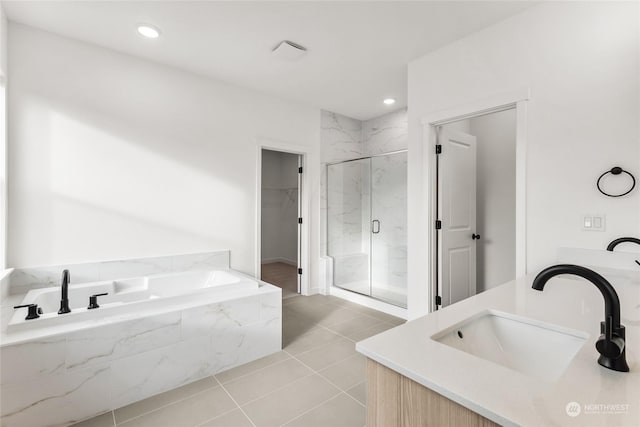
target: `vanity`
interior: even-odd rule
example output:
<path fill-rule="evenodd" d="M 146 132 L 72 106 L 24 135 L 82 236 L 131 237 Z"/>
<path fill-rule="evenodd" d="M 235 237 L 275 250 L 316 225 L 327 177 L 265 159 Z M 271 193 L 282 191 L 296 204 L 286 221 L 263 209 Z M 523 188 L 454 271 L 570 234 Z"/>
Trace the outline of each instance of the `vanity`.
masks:
<path fill-rule="evenodd" d="M 620 298 L 621 323 L 626 326 L 626 359 L 631 372 L 618 372 L 599 365 L 595 344 L 600 336 L 600 323 L 604 317 L 604 297 L 594 285 L 578 277 L 561 276 L 550 278 L 543 293 L 532 289 L 533 275 L 507 283 L 358 343 L 356 349 L 367 357 L 367 375 L 368 391 L 367 422 L 368 426 L 574 426 L 640 426 L 640 277 L 640 270 L 597 269 L 614 287 Z"/>

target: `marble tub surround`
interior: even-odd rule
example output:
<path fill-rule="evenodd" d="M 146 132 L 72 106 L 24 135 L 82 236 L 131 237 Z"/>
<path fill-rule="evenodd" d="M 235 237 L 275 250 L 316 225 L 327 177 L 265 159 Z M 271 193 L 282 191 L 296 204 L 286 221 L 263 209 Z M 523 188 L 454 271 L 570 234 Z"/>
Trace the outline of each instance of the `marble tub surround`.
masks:
<path fill-rule="evenodd" d="M 221 294 L 204 300 L 200 299 L 189 306 L 178 306 L 165 313 L 137 313 L 125 318 L 107 318 L 77 330 L 2 346 L 0 378 L 2 415 L 1 424 L 6 427 L 21 426 L 65 425 L 115 409 L 279 351 L 282 343 L 281 306 L 281 289 L 264 283 L 255 290 L 238 291 L 235 295 Z"/>
<path fill-rule="evenodd" d="M 621 319 L 626 328 L 626 350 L 631 372 L 623 374 L 598 366 L 595 342 L 600 335 L 600 323 L 603 319 L 604 303 L 602 296 L 592 284 L 585 281 L 557 277 L 550 280 L 542 293 L 531 288 L 534 274 L 497 287 L 358 343 L 357 350 L 366 356 L 471 410 L 502 425 L 511 426 L 561 425 L 566 426 L 635 426 L 640 425 L 640 328 L 637 303 L 640 299 L 640 286 L 623 285 L 612 280 L 622 302 L 629 301 L 621 306 Z M 577 331 L 588 334 L 586 341 L 558 379 L 551 381 L 525 374 L 475 356 L 438 342 L 431 338 L 440 332 L 486 310 L 494 310 Z M 566 408 L 572 402 L 577 402 L 583 412 L 574 417 L 568 415 Z"/>
<path fill-rule="evenodd" d="M 28 290 L 60 285 L 61 274 L 64 269 L 68 269 L 71 274 L 71 286 L 75 283 L 84 283 L 105 280 L 109 280 L 191 270 L 225 268 L 229 268 L 229 262 L 230 254 L 228 250 L 215 251 L 168 256 L 139 258 L 83 263 L 65 264 L 52 266 L 36 267 L 14 268 L 9 277 L 8 290 L 8 295 L 25 294 Z"/>

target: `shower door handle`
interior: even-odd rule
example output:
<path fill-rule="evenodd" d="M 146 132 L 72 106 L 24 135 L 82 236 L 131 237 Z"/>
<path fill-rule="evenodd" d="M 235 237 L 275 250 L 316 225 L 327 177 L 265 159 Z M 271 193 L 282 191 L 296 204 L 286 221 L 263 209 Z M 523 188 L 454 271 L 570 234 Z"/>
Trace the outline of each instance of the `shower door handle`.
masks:
<path fill-rule="evenodd" d="M 372 223 L 371 228 L 371 232 L 374 234 L 378 234 L 380 231 L 380 221 L 378 220 L 373 220 Z"/>

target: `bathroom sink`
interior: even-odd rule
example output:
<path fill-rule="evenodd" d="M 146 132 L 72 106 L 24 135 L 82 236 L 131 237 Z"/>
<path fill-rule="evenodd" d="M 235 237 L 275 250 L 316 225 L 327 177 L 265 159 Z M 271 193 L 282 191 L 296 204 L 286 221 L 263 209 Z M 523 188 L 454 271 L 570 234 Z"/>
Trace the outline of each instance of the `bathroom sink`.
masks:
<path fill-rule="evenodd" d="M 586 333 L 540 322 L 535 320 L 490 310 L 479 313 L 433 335 L 432 339 L 448 346 L 530 376 L 551 381 L 560 377 L 568 365 L 590 336 Z"/>

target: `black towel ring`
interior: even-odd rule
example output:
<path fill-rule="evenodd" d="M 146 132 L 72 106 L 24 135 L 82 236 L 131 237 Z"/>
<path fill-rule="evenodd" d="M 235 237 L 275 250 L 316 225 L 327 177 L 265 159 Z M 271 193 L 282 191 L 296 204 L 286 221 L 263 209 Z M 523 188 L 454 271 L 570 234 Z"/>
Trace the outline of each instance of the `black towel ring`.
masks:
<path fill-rule="evenodd" d="M 610 170 L 605 172 L 598 178 L 597 183 L 597 187 L 600 192 L 605 195 L 611 197 L 620 197 L 624 196 L 628 194 L 635 188 L 636 182 L 634 175 L 629 172 L 624 170 L 620 167 L 615 166 Z M 632 184 L 629 190 L 623 193 L 619 194 L 611 194 L 604 192 L 600 186 L 600 182 L 603 177 L 610 173 L 613 175 L 619 175 L 623 173 L 627 174 L 632 180 Z"/>

